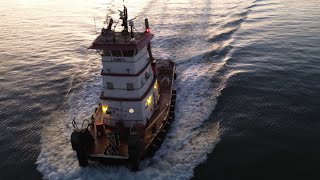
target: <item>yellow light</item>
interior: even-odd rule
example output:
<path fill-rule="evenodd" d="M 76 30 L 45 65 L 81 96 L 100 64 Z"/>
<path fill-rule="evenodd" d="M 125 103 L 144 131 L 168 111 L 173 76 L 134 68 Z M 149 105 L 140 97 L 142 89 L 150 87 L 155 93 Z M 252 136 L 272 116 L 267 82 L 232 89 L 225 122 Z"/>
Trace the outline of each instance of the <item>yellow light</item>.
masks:
<path fill-rule="evenodd" d="M 105 113 L 107 112 L 108 108 L 108 106 L 102 106 L 102 112 Z"/>
<path fill-rule="evenodd" d="M 147 100 L 147 104 L 150 105 L 152 101 L 152 96 L 150 95 Z"/>
<path fill-rule="evenodd" d="M 154 89 L 157 89 L 157 80 L 154 85 Z"/>

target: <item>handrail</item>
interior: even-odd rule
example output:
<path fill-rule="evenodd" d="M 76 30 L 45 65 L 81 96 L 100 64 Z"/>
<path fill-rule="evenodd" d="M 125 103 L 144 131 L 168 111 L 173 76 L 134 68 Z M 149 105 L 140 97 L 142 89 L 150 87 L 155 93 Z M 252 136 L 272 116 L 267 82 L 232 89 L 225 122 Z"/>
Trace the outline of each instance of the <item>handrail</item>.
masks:
<path fill-rule="evenodd" d="M 169 106 L 169 105 L 168 103 L 165 107 L 159 114 L 152 123 L 150 123 L 146 129 L 152 128 L 151 127 L 154 123 L 154 121 L 155 123 L 157 119 L 165 112 L 167 111 L 165 111 Z"/>

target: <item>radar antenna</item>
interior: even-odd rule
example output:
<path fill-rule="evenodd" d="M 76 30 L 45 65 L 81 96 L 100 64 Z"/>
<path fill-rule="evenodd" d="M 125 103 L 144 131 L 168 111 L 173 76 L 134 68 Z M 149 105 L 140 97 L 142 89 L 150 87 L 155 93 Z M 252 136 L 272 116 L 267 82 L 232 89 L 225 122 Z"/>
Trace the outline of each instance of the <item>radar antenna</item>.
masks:
<path fill-rule="evenodd" d="M 134 21 L 133 20 L 137 18 L 135 17 L 133 18 L 129 20 L 128 20 L 130 28 L 131 36 L 131 38 L 134 38 L 134 34 L 133 30 L 134 26 Z"/>

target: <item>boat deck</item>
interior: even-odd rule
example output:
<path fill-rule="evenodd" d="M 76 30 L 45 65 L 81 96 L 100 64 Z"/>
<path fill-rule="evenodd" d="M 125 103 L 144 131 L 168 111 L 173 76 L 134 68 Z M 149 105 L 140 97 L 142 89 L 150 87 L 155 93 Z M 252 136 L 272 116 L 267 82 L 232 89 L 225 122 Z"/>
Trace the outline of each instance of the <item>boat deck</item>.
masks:
<path fill-rule="evenodd" d="M 89 147 L 88 151 L 91 156 L 96 157 L 107 157 L 111 158 L 115 156 L 113 155 L 109 156 L 105 154 L 106 147 L 108 146 L 109 142 L 107 136 L 99 136 L 101 137 L 95 136 L 95 140 L 94 145 Z M 128 157 L 128 145 L 126 140 L 120 140 L 120 146 L 118 150 L 117 156 L 124 157 Z M 109 130 L 108 128 L 106 131 L 106 135 L 107 134 L 112 131 Z"/>

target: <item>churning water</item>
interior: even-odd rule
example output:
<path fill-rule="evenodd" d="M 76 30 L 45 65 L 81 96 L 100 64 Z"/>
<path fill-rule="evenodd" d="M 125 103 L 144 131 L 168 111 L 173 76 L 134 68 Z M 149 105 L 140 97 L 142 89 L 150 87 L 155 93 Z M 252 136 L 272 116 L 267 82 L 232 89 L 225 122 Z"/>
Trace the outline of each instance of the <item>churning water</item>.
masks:
<path fill-rule="evenodd" d="M 99 96 L 102 89 L 100 74 L 101 64 L 99 54 L 86 49 L 98 32 L 106 13 L 116 19 L 123 4 L 122 0 L 108 1 L 78 1 L 16 0 L 8 2 L 0 0 L 0 119 L 0 179 L 188 179 L 193 177 L 207 179 L 283 179 L 320 177 L 317 173 L 317 164 L 320 159 L 320 122 L 320 63 L 319 59 L 320 29 L 320 1 L 278 0 L 163 0 L 125 1 L 130 18 L 137 17 L 136 27 L 143 26 L 143 19 L 148 16 L 152 32 L 156 35 L 152 42 L 154 56 L 161 58 L 174 60 L 177 64 L 178 78 L 175 85 L 177 91 L 176 118 L 161 148 L 153 158 L 143 161 L 139 172 L 130 172 L 126 167 L 108 167 L 96 163 L 86 168 L 80 168 L 70 145 L 70 135 L 72 131 L 71 120 L 75 117 L 79 123 L 90 116 L 99 100 Z M 95 29 L 94 16 L 97 24 Z"/>

